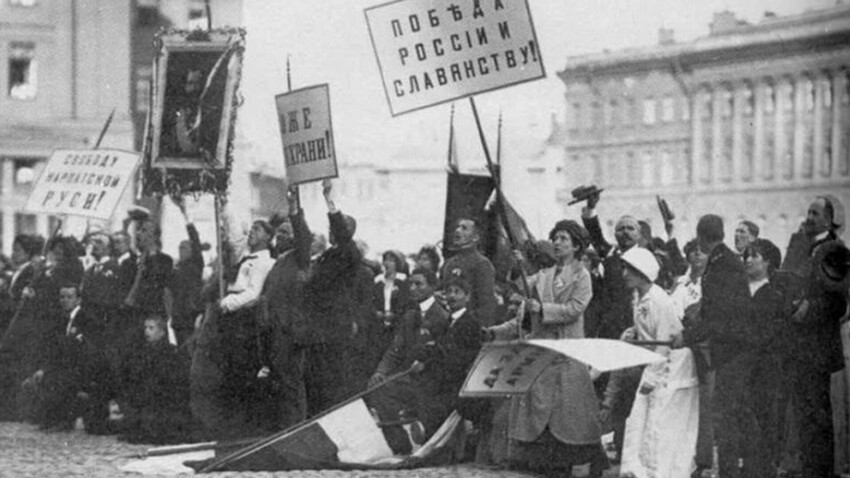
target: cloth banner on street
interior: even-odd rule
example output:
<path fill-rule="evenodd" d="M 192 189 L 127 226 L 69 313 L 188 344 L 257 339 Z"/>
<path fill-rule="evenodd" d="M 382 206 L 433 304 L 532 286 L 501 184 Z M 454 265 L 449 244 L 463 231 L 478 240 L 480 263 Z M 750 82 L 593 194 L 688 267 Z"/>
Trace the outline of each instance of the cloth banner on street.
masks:
<path fill-rule="evenodd" d="M 333 139 L 329 92 L 329 85 L 323 84 L 297 90 L 276 96 L 275 100 L 283 149 L 286 177 L 289 184 L 297 184 L 327 178 L 338 177 L 337 162 Z"/>
<path fill-rule="evenodd" d="M 577 360 L 601 372 L 605 372 L 663 361 L 664 357 L 646 349 L 617 340 L 603 339 L 532 339 L 522 341 L 494 342 L 486 345 L 482 349 L 465 381 L 460 393 L 461 397 L 501 396 L 526 393 L 545 367 L 561 355 Z"/>
<path fill-rule="evenodd" d="M 365 9 L 365 15 L 391 113 L 394 116 L 463 97 L 545 77 L 545 72 L 527 0 L 458 0 L 450 2 L 443 0 L 399 0 Z"/>
<path fill-rule="evenodd" d="M 47 161 L 41 174 L 34 184 L 24 210 L 31 213 L 62 215 L 75 215 L 107 220 L 112 216 L 113 212 L 128 184 L 133 177 L 140 158 L 138 153 L 115 150 L 97 149 L 99 150 L 55 150 Z"/>

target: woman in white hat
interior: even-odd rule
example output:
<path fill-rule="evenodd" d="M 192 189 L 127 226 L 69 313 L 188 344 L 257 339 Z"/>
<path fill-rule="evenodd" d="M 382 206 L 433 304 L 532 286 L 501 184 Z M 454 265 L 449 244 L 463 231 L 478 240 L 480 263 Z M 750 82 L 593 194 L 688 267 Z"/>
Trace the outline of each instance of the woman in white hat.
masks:
<path fill-rule="evenodd" d="M 699 406 L 698 382 L 694 360 L 690 349 L 672 349 L 667 345 L 657 345 L 649 348 L 666 357 L 665 361 L 650 365 L 645 368 L 626 427 L 620 473 L 625 477 L 654 478 L 688 478 L 693 471 L 698 426 Z M 683 329 L 680 312 L 668 294 L 654 283 L 659 270 L 659 264 L 651 252 L 642 248 L 632 248 L 621 256 L 624 266 L 623 274 L 626 285 L 634 293 L 633 308 L 634 324 L 630 335 L 640 341 L 672 341 Z"/>

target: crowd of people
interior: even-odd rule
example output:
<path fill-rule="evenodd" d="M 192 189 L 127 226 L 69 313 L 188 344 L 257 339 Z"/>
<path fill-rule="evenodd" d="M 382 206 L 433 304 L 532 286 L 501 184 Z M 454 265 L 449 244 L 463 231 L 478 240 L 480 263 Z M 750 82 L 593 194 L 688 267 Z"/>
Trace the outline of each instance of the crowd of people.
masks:
<path fill-rule="evenodd" d="M 471 423 L 475 459 L 553 476 L 569 476 L 573 466 L 590 463 L 590 476 L 600 476 L 611 465 L 599 437 L 612 429 L 615 460 L 622 476 L 675 478 L 696 476 L 716 462 L 723 477 L 776 477 L 791 429 L 799 434 L 802 477 L 833 476 L 833 436 L 830 397 L 831 374 L 844 366 L 839 328 L 846 315 L 850 253 L 838 237 L 845 221 L 838 201 L 821 195 L 810 204 L 806 220 L 789 240 L 785 255 L 748 220 L 735 225 L 734 250 L 725 245 L 723 219 L 711 213 L 700 217 L 693 239 L 681 249 L 673 237 L 674 219 L 665 217 L 665 239 L 653 236 L 648 223 L 626 215 L 616 221 L 613 244 L 606 241 L 596 210 L 599 194 L 589 197 L 579 220 L 558 220 L 546 239 L 516 246 L 513 268 L 503 274 L 479 250 L 482 228 L 475 216 L 458 220 L 445 263 L 436 247 L 427 245 L 411 256 L 390 249 L 377 264 L 365 258 L 365 244 L 355 238 L 356 220 L 340 211 L 329 181 L 324 187 L 329 223 L 329 238 L 311 232 L 294 194 L 287 213 L 253 223 L 245 235 L 231 218 L 224 221 L 229 234 L 214 272 L 206 275 L 200 236 L 186 217 L 188 238 L 181 245 L 176 263 L 161 250 L 159 225 L 146 214 L 132 213 L 121 232 L 88 234 L 81 245 L 72 237 L 16 236 L 13 257 L 4 264 L 0 354 L 0 420 L 30 420 L 46 430 L 69 430 L 81 416 L 87 433 L 116 434 L 131 442 L 170 443 L 207 439 L 226 440 L 269 435 L 310 418 L 362 391 L 393 452 L 405 454 L 424 442 L 455 409 Z M 484 341 L 520 339 L 599 338 L 629 340 L 665 357 L 664 362 L 602 374 L 564 356 L 547 365 L 526 394 L 502 399 L 460 399 L 457 394 Z"/>

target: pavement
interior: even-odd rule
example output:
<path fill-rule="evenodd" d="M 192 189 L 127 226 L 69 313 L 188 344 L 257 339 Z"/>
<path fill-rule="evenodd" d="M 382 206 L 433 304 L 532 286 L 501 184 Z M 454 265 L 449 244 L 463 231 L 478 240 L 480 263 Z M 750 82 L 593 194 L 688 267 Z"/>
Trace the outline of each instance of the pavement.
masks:
<path fill-rule="evenodd" d="M 18 423 L 0 422 L 0 477 L 84 477 L 95 478 L 161 476 L 167 475 L 144 475 L 121 471 L 120 467 L 134 460 L 134 456 L 145 452 L 150 446 L 129 444 L 118 441 L 115 436 L 92 436 L 79 429 L 62 432 L 41 432 L 33 425 Z M 337 471 L 333 470 L 282 472 L 226 472 L 209 474 L 210 478 L 227 477 L 336 478 L 435 478 L 459 477 L 482 478 L 530 478 L 535 475 L 481 467 L 469 463 L 444 467 L 402 470 Z M 586 469 L 576 468 L 575 477 L 586 475 Z M 605 477 L 616 477 L 615 470 L 611 470 Z"/>

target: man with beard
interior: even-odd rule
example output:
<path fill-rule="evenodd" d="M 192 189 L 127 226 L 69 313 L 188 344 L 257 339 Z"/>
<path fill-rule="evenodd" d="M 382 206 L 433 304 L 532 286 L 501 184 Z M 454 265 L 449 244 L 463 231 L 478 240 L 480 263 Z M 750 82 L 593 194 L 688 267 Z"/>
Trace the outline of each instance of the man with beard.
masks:
<path fill-rule="evenodd" d="M 790 272 L 794 279 L 789 291 L 794 300 L 792 305 L 791 326 L 793 339 L 789 353 L 792 400 L 802 448 L 802 465 L 804 478 L 833 476 L 833 453 L 832 412 L 830 397 L 830 375 L 843 366 L 840 332 L 840 320 L 847 308 L 846 296 L 849 252 L 838 236 L 845 221 L 838 200 L 827 195 L 816 198 L 809 207 L 806 219 L 798 232 L 792 235 L 782 268 Z"/>
<path fill-rule="evenodd" d="M 582 212 L 582 221 L 590 236 L 592 247 L 603 257 L 602 264 L 604 271 L 601 282 L 600 295 L 598 301 L 599 312 L 596 330 L 587 331 L 587 337 L 617 339 L 632 324 L 631 295 L 625 284 L 621 256 L 627 251 L 637 246 L 641 236 L 641 227 L 634 217 L 626 215 L 620 218 L 615 225 L 616 248 L 606 241 L 595 208 L 599 198 L 599 194 L 589 197 L 587 205 Z M 603 402 L 603 418 L 609 419 L 614 432 L 614 442 L 618 458 L 622 452 L 625 424 L 630 412 L 641 377 L 641 367 L 616 371 L 610 375 Z"/>
<path fill-rule="evenodd" d="M 284 429 L 307 418 L 306 390 L 304 381 L 305 349 L 311 342 L 310 337 L 306 332 L 307 323 L 304 287 L 310 265 L 310 254 L 311 234 L 294 194 L 289 194 L 289 218 L 278 226 L 275 233 L 275 247 L 278 257 L 267 277 L 263 289 L 265 326 L 270 332 L 269 337 L 267 365 L 262 368 L 259 376 L 277 384 L 275 396 L 277 428 Z"/>
<path fill-rule="evenodd" d="M 453 245 L 457 252 L 444 263 L 440 277 L 444 285 L 453 278 L 462 278 L 470 283 L 471 290 L 468 308 L 475 316 L 482 326 L 490 326 L 495 324 L 497 307 L 495 293 L 495 269 L 491 262 L 478 249 L 481 238 L 479 225 L 473 218 L 459 218 L 453 234 Z"/>

